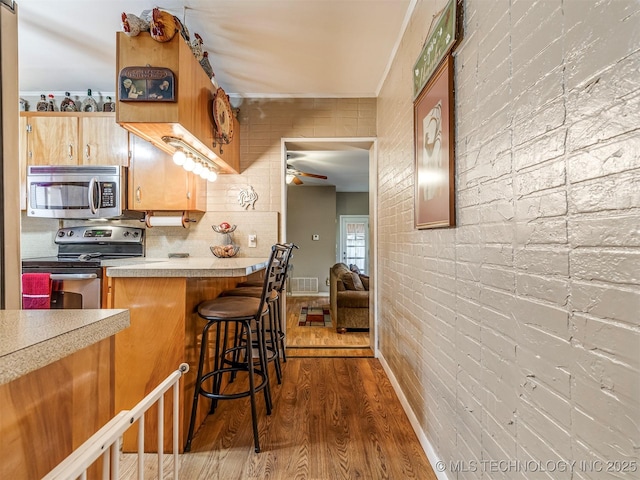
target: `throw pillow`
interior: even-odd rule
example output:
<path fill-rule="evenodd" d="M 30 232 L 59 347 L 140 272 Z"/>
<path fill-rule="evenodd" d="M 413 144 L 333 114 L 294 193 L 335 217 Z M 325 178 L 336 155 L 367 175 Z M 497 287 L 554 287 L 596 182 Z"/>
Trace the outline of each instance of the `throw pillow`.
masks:
<path fill-rule="evenodd" d="M 341 275 L 341 279 L 347 290 L 365 291 L 364 287 L 360 278 L 355 272 L 346 272 Z"/>
<path fill-rule="evenodd" d="M 368 275 L 360 274 L 359 277 L 362 283 L 365 290 L 368 291 L 369 291 L 369 277 Z"/>
<path fill-rule="evenodd" d="M 354 264 L 350 264 L 349 267 L 349 268 L 351 272 L 356 272 L 354 273 L 359 274 L 361 273 L 358 266 Z"/>

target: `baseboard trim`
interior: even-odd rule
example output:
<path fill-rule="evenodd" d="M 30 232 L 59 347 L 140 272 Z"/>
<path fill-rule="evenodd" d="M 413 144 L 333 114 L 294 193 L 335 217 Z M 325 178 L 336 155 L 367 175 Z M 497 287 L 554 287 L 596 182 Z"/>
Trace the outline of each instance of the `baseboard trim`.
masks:
<path fill-rule="evenodd" d="M 378 358 L 390 381 L 410 422 L 427 457 L 435 473 L 438 480 L 450 480 L 446 473 L 438 470 L 435 466 L 442 461 L 436 453 L 434 449 L 420 425 L 416 416 L 410 406 L 406 397 L 401 389 L 399 384 L 394 374 L 385 359 L 382 353 L 378 350 Z"/>
<path fill-rule="evenodd" d="M 290 292 L 287 292 L 287 296 L 292 297 L 325 297 L 329 298 L 329 292 L 298 292 L 294 293 Z"/>

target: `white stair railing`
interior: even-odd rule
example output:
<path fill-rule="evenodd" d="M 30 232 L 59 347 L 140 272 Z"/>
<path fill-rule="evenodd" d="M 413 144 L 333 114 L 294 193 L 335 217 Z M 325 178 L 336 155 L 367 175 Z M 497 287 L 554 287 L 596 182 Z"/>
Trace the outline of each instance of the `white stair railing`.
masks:
<path fill-rule="evenodd" d="M 42 480 L 72 480 L 77 479 L 86 480 L 88 468 L 101 457 L 103 458 L 102 480 L 118 480 L 120 473 L 120 447 L 122 435 L 138 420 L 138 480 L 144 480 L 144 413 L 157 402 L 158 406 L 158 479 L 164 479 L 163 451 L 164 439 L 164 394 L 173 387 L 173 479 L 178 480 L 179 422 L 179 381 L 182 375 L 189 370 L 188 364 L 184 363 L 135 406 L 130 410 L 121 411 L 97 432 L 46 475 Z"/>

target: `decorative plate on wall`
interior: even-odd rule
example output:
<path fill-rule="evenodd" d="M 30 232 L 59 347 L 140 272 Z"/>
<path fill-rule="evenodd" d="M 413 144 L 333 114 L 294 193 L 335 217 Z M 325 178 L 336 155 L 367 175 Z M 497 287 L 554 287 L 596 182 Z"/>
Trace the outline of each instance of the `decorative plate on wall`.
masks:
<path fill-rule="evenodd" d="M 216 140 L 225 143 L 230 143 L 233 136 L 233 114 L 228 95 L 225 92 L 222 88 L 218 88 L 213 103 L 213 113 L 216 129 Z"/>

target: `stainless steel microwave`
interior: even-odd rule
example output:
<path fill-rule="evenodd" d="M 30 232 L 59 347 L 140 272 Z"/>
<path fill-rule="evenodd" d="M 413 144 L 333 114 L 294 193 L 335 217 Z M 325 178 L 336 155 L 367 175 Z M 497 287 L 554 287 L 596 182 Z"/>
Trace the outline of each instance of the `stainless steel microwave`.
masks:
<path fill-rule="evenodd" d="M 27 173 L 27 215 L 33 217 L 69 219 L 121 218 L 126 209 L 126 167 L 118 166 L 29 166 Z"/>

